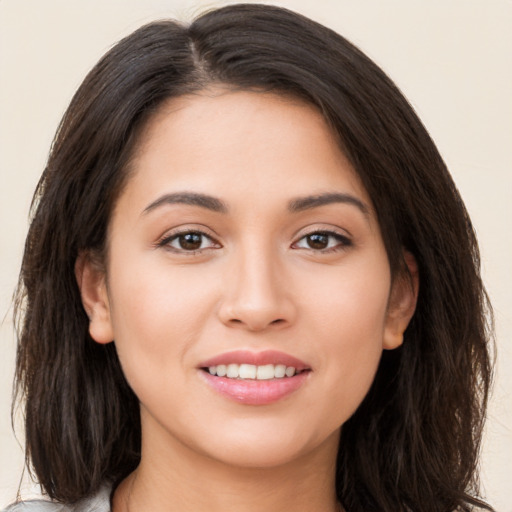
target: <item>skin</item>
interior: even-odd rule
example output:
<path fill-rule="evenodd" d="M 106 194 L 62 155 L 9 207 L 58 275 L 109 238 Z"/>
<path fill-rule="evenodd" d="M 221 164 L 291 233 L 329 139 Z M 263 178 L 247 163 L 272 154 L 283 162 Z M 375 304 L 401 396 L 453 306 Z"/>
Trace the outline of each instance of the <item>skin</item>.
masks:
<path fill-rule="evenodd" d="M 136 152 L 129 181 L 119 197 L 110 223 L 106 272 L 84 253 L 77 262 L 77 276 L 90 321 L 90 334 L 99 343 L 115 342 L 123 370 L 141 404 L 142 454 L 140 467 L 119 486 L 114 496 L 114 511 L 165 510 L 172 502 L 174 511 L 285 511 L 338 511 L 334 488 L 335 463 L 340 428 L 361 402 L 372 383 L 383 349 L 397 348 L 414 310 L 418 284 L 413 260 L 407 257 L 414 282 L 403 279 L 391 280 L 389 263 L 371 201 L 320 113 L 303 102 L 266 93 L 234 92 L 219 87 L 199 94 L 172 99 L 162 107 L 144 131 Z M 300 389 L 269 405 L 244 405 L 224 396 L 206 383 L 200 362 L 238 348 L 250 351 L 279 350 L 306 362 L 310 370 Z M 200 206 L 162 201 L 163 194 L 202 193 L 222 201 L 228 211 L 222 212 Z M 355 202 L 333 202 L 292 212 L 288 206 L 295 199 L 328 193 L 349 195 Z M 202 232 L 197 250 L 184 249 L 177 232 Z M 306 236 L 319 231 L 324 233 L 319 241 Z"/>

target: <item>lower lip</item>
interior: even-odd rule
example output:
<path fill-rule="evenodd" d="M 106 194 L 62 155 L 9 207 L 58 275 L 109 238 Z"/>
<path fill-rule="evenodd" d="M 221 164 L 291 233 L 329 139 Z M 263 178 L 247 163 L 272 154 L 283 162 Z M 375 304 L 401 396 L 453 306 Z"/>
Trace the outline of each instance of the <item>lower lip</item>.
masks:
<path fill-rule="evenodd" d="M 253 380 L 233 379 L 225 377 L 216 377 L 202 370 L 201 371 L 206 381 L 214 390 L 227 397 L 237 402 L 248 405 L 265 405 L 277 402 L 288 396 L 300 388 L 306 381 L 309 371 L 302 372 L 292 377 L 286 377 L 277 379 L 263 380 Z"/>

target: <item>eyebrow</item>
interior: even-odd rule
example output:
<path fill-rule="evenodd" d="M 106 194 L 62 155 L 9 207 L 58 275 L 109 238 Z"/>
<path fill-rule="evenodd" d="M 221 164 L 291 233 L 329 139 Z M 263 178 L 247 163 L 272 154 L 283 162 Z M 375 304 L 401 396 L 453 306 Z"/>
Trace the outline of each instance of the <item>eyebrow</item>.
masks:
<path fill-rule="evenodd" d="M 225 202 L 215 197 L 204 194 L 193 192 L 179 192 L 175 193 L 165 194 L 151 203 L 144 209 L 143 214 L 147 213 L 161 206 L 168 204 L 183 204 L 201 207 L 219 213 L 227 213 L 229 209 Z M 288 210 L 293 213 L 300 212 L 330 204 L 337 203 L 349 204 L 355 206 L 365 215 L 369 215 L 369 208 L 359 199 L 352 195 L 344 193 L 324 193 L 322 194 L 301 197 L 293 199 L 288 203 Z"/>
<path fill-rule="evenodd" d="M 142 213 L 147 213 L 163 205 L 170 204 L 183 204 L 197 206 L 216 212 L 223 213 L 227 213 L 228 209 L 227 205 L 219 199 L 208 195 L 192 192 L 181 192 L 177 193 L 166 194 L 160 197 L 147 206 Z"/>
<path fill-rule="evenodd" d="M 288 204 L 289 211 L 294 212 L 299 212 L 310 209 L 334 203 L 342 203 L 352 205 L 358 208 L 365 216 L 369 216 L 369 207 L 362 201 L 353 195 L 344 193 L 325 193 L 316 195 L 302 197 L 291 200 Z"/>

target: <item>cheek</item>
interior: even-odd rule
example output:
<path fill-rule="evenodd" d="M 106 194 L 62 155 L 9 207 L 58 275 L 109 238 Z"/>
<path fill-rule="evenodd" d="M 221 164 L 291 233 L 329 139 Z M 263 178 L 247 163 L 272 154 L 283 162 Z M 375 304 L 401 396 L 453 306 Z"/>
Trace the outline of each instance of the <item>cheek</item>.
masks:
<path fill-rule="evenodd" d="M 191 348 L 210 319 L 212 307 L 215 302 L 215 283 L 208 283 L 205 277 L 196 272 L 195 277 L 191 279 L 192 273 L 174 270 L 168 266 L 155 264 L 141 265 L 129 259 L 124 259 L 122 264 L 113 269 L 109 278 L 112 316 L 116 347 L 122 366 L 128 380 L 134 389 L 142 388 L 149 375 L 154 384 L 164 386 L 175 369 L 183 366 Z"/>
<path fill-rule="evenodd" d="M 359 272 L 355 267 L 348 273 L 340 272 L 340 276 L 336 279 L 325 280 L 322 287 L 318 285 L 310 303 L 309 314 L 314 330 L 314 342 L 317 347 L 319 370 L 318 375 L 323 381 L 323 386 L 332 398 L 324 402 L 325 415 L 331 407 L 333 421 L 341 424 L 349 418 L 364 398 L 374 379 L 381 356 L 390 283 L 389 271 L 386 265 L 362 266 Z"/>
<path fill-rule="evenodd" d="M 337 269 L 336 271 L 321 269 L 311 278 L 301 286 L 309 292 L 304 296 L 303 309 L 307 311 L 321 329 L 327 331 L 323 337 L 327 339 L 338 339 L 336 346 L 342 350 L 352 346 L 356 349 L 361 348 L 368 344 L 374 344 L 377 340 L 381 343 L 385 325 L 390 286 L 390 275 L 387 260 L 380 258 L 373 258 L 368 261 Z"/>

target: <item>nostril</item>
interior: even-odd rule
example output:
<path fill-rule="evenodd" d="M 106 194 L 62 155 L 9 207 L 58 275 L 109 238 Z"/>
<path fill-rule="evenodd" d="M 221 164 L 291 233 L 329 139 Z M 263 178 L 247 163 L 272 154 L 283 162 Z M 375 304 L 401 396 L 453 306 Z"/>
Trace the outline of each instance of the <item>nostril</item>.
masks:
<path fill-rule="evenodd" d="M 276 326 L 286 323 L 285 319 L 278 318 L 265 324 L 267 326 L 277 325 Z M 233 318 L 228 321 L 232 325 L 241 325 L 245 323 L 247 323 L 242 320 L 237 318 Z M 248 327 L 257 328 L 257 329 L 264 328 L 264 325 L 258 325 L 260 324 L 257 325 L 252 322 L 247 322 Z"/>

